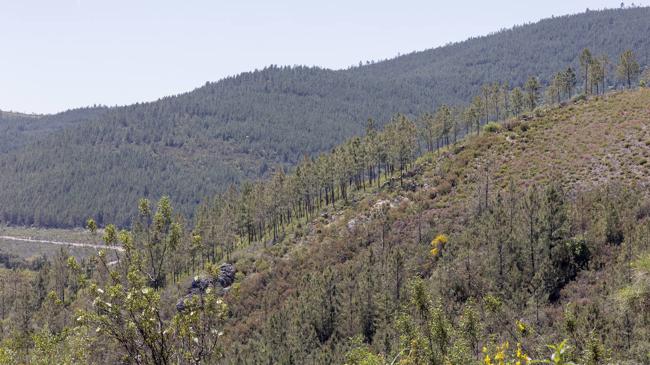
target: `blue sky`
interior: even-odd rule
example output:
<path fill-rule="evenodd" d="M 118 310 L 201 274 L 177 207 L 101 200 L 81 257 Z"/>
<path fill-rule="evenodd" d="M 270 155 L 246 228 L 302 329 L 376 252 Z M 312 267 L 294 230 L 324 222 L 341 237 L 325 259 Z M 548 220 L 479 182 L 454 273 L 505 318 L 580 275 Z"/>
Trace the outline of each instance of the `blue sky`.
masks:
<path fill-rule="evenodd" d="M 209 81 L 272 64 L 285 65 L 315 65 L 331 68 L 344 68 L 362 61 L 390 58 L 402 53 L 426 49 L 543 18 L 595 9 L 620 7 L 620 1 L 548 0 L 544 1 L 494 0 L 489 1 L 347 0 L 310 1 L 306 0 L 209 1 L 123 0 L 0 0 L 0 109 L 43 113 L 96 104 L 115 105 L 154 100 L 160 97 L 190 90 Z M 636 5 L 647 5 L 649 1 L 641 0 Z"/>

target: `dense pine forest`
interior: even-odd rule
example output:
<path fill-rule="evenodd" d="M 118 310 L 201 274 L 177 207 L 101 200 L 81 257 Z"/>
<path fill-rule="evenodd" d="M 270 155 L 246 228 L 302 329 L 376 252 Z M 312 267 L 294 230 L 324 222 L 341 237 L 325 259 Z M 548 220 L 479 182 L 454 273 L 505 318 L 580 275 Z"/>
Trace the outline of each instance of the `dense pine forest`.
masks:
<path fill-rule="evenodd" d="M 0 135 L 3 139 L 3 143 L 0 146 L 0 153 L 5 153 L 19 148 L 39 140 L 47 136 L 56 131 L 71 127 L 76 127 L 90 120 L 96 119 L 109 108 L 95 106 L 91 107 L 71 110 L 54 115 L 36 115 L 6 112 L 0 111 Z"/>
<path fill-rule="evenodd" d="M 602 81 L 588 85 L 594 92 L 631 85 L 616 76 L 614 66 L 625 49 L 633 49 L 641 67 L 648 64 L 650 8 L 628 8 L 614 10 L 594 11 L 544 20 L 438 48 L 381 61 L 367 61 L 345 70 L 273 66 L 210 83 L 185 94 L 163 98 L 155 102 L 119 107 L 95 107 L 69 111 L 51 116 L 19 116 L 7 113 L 0 114 L 0 206 L 0 221 L 9 224 L 54 227 L 73 227 L 82 225 L 87 216 L 93 216 L 102 226 L 112 222 L 128 228 L 137 214 L 137 202 L 142 196 L 156 201 L 167 193 L 179 211 L 190 218 L 200 202 L 234 184 L 270 176 L 280 170 L 289 171 L 306 156 L 310 158 L 329 151 L 349 138 L 363 134 L 369 117 L 381 128 L 398 112 L 413 120 L 444 105 L 460 105 L 471 101 L 483 86 L 524 89 L 530 75 L 536 75 L 540 88 L 553 84 L 556 71 L 571 67 L 579 81 L 584 78 L 580 52 L 588 47 L 602 66 Z M 585 87 L 581 82 L 571 86 L 573 92 Z M 498 106 L 494 116 L 501 120 L 503 109 Z"/>
<path fill-rule="evenodd" d="M 367 119 L 361 134 L 347 139 L 323 154 L 304 156 L 289 173 L 281 166 L 268 168 L 267 178 L 235 185 L 198 203 L 190 219 L 170 196 L 136 201 L 129 230 L 95 215 L 85 216 L 86 228 L 114 250 L 101 250 L 91 259 L 74 259 L 63 249 L 55 257 L 0 270 L 0 364 L 51 364 L 106 363 L 129 364 L 464 364 L 644 364 L 650 362 L 650 281 L 650 198 L 647 193 L 650 182 L 650 73 L 642 66 L 637 49 L 625 49 L 611 58 L 593 49 L 583 48 L 569 61 L 543 77 L 532 72 L 518 85 L 505 80 L 481 84 L 461 103 L 439 105 L 415 114 L 398 113 L 385 120 Z M 119 203 L 113 196 L 107 210 Z"/>

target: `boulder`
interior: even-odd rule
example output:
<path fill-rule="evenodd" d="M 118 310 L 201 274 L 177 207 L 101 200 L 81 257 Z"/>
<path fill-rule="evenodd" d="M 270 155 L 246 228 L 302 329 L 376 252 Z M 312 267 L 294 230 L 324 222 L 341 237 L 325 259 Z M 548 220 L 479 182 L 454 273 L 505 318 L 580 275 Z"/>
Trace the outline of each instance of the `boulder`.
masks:
<path fill-rule="evenodd" d="M 210 283 L 209 279 L 196 276 L 193 280 L 191 286 L 190 291 L 196 291 L 202 293 L 204 293 L 207 289 L 209 287 Z"/>
<path fill-rule="evenodd" d="M 231 286 L 235 279 L 236 270 L 233 264 L 224 263 L 220 267 L 220 272 L 217 278 L 217 280 L 222 287 L 225 288 Z"/>
<path fill-rule="evenodd" d="M 402 187 L 403 190 L 408 191 L 415 192 L 417 189 L 417 185 L 415 182 L 408 180 L 409 181 L 404 181 Z"/>
<path fill-rule="evenodd" d="M 232 284 L 234 283 L 236 271 L 234 265 L 225 263 L 220 266 L 218 275 L 214 278 L 198 276 L 194 277 L 185 295 L 179 299 L 176 305 L 177 311 L 181 312 L 185 310 L 187 305 L 187 302 L 197 295 L 204 295 L 208 289 L 211 288 L 219 295 L 224 295 Z"/>

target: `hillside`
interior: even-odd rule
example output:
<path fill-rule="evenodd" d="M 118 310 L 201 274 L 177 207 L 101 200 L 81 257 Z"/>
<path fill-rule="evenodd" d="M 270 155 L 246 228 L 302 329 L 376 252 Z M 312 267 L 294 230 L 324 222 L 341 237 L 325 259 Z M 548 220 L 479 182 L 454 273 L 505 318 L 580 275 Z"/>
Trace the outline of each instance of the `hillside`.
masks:
<path fill-rule="evenodd" d="M 168 197 L 155 204 L 141 200 L 131 231 L 119 231 L 112 224 L 103 228 L 104 244 L 124 249 L 124 253 L 102 251 L 91 261 L 68 259 L 63 252 L 32 270 L 0 270 L 0 284 L 13 283 L 13 290 L 0 290 L 0 303 L 9 309 L 1 324 L 0 363 L 162 363 L 174 357 L 179 363 L 404 365 L 429 363 L 460 365 L 533 363 L 532 359 L 560 364 L 649 363 L 650 327 L 646 310 L 650 297 L 650 246 L 646 237 L 650 229 L 650 169 L 650 88 L 588 97 L 582 96 L 545 106 L 486 126 L 438 150 L 418 155 L 414 141 L 421 131 L 405 116 L 397 115 L 383 128 L 352 139 L 316 159 L 301 161 L 293 175 L 275 171 L 269 179 L 226 192 L 200 204 L 193 223 L 175 215 Z"/>
<path fill-rule="evenodd" d="M 226 298 L 233 315 L 226 326 L 225 364 L 235 357 L 275 363 L 342 363 L 355 364 L 389 364 L 394 357 L 406 364 L 419 363 L 413 359 L 445 356 L 453 364 L 475 364 L 486 355 L 479 350 L 486 346 L 491 355 L 497 346 L 509 340 L 513 355 L 519 342 L 527 354 L 537 359 L 550 355 L 545 345 L 568 339 L 571 350 L 565 355 L 579 364 L 597 364 L 590 357 L 646 364 L 650 334 L 645 315 L 635 311 L 650 286 L 626 299 L 620 297 L 645 270 L 634 264 L 636 274 L 629 269 L 630 262 L 650 253 L 645 234 L 650 227 L 648 218 L 650 174 L 647 160 L 650 155 L 650 89 L 633 92 L 619 93 L 539 112 L 539 116 L 505 122 L 499 131 L 470 137 L 441 153 L 425 155 L 412 166 L 402 187 L 396 182 L 371 191 L 356 191 L 349 203 L 323 209 L 305 224 L 292 225 L 281 242 L 265 249 L 261 243 L 235 252 L 230 259 L 242 274 L 235 291 Z M 427 327 L 445 331 L 444 338 L 428 339 L 445 349 L 427 352 Z M 329 322 L 329 337 L 317 337 Z M 331 321 L 320 310 L 335 312 Z M 359 342 L 349 340 L 359 335 Z"/>
<path fill-rule="evenodd" d="M 561 67 L 571 66 L 579 70 L 578 56 L 583 47 L 590 47 L 594 55 L 606 54 L 613 62 L 624 49 L 634 48 L 642 65 L 647 63 L 650 8 L 598 11 L 549 19 L 434 49 L 340 71 L 301 67 L 271 67 L 210 83 L 193 91 L 153 102 L 113 108 L 81 117 L 62 118 L 56 123 L 39 124 L 38 120 L 57 119 L 57 116 L 0 127 L 0 138 L 11 142 L 0 147 L 0 192 L 0 220 L 8 224 L 51 226 L 79 226 L 90 215 L 102 222 L 116 222 L 125 226 L 129 224 L 139 197 L 157 198 L 164 194 L 170 194 L 182 213 L 191 214 L 199 200 L 225 189 L 231 184 L 268 175 L 275 166 L 291 167 L 305 155 L 314 155 L 327 151 L 350 136 L 361 134 L 369 117 L 383 124 L 397 111 L 413 117 L 442 104 L 466 102 L 484 82 L 505 81 L 514 86 L 521 85 L 531 75 L 537 75 L 544 84 Z M 608 76 L 607 83 L 614 86 L 614 78 Z"/>
<path fill-rule="evenodd" d="M 40 140 L 50 135 L 54 132 L 68 128 L 73 128 L 100 117 L 108 108 L 104 107 L 90 107 L 70 110 L 52 115 L 36 115 L 8 112 L 0 110 L 0 137 L 3 141 L 0 145 L 0 154 L 15 150 Z"/>

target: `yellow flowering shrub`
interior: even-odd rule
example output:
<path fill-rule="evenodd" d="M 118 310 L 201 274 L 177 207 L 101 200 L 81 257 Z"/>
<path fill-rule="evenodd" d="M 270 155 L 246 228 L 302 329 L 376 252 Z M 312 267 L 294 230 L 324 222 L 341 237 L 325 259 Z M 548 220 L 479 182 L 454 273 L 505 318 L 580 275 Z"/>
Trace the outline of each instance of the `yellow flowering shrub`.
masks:
<path fill-rule="evenodd" d="M 525 337 L 529 335 L 530 331 L 529 327 L 524 322 L 520 320 L 516 320 L 516 326 L 518 331 L 521 335 Z"/>
<path fill-rule="evenodd" d="M 432 244 L 441 245 L 445 245 L 448 241 L 448 236 L 444 234 L 440 234 L 436 236 L 432 242 Z"/>
<path fill-rule="evenodd" d="M 442 247 L 444 247 L 448 242 L 448 236 L 444 234 L 438 234 L 431 242 L 431 250 L 430 252 L 432 257 L 436 257 L 440 254 Z"/>
<path fill-rule="evenodd" d="M 518 343 L 515 351 L 511 351 L 509 343 L 507 341 L 497 346 L 491 352 L 487 347 L 483 347 L 482 351 L 484 355 L 483 360 L 483 365 L 523 365 L 528 364 L 532 360 L 522 351 L 520 343 Z"/>

